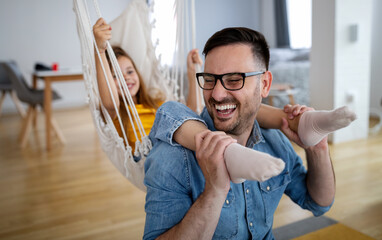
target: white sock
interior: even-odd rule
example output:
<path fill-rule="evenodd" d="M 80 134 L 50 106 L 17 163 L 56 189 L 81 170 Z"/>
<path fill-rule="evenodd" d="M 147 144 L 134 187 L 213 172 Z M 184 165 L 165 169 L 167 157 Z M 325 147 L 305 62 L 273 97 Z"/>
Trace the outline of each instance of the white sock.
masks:
<path fill-rule="evenodd" d="M 327 135 L 332 132 L 347 126 L 356 119 L 356 114 L 345 106 L 331 111 L 310 111 L 304 112 L 301 116 L 298 127 L 298 134 L 300 139 L 304 145 L 309 146 L 313 146 L 320 142 Z"/>
<path fill-rule="evenodd" d="M 266 180 L 281 173 L 285 167 L 285 163 L 280 159 L 274 157 L 268 154 L 251 149 L 243 146 L 237 143 L 231 143 L 226 149 L 224 153 L 225 162 L 232 182 L 235 183 L 241 183 L 247 180 L 265 181 Z"/>

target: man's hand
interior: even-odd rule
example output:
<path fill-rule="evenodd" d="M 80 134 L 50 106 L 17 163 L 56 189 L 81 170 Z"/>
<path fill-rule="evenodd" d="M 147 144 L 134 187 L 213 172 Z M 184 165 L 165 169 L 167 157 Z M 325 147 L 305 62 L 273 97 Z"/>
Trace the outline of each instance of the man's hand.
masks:
<path fill-rule="evenodd" d="M 293 119 L 298 116 L 307 111 L 313 111 L 314 109 L 315 108 L 308 107 L 305 105 L 301 105 L 297 104 L 293 105 L 287 104 L 286 106 L 285 104 L 283 111 L 288 115 L 288 119 L 292 120 Z"/>
<path fill-rule="evenodd" d="M 203 173 L 206 181 L 204 190 L 193 204 L 181 221 L 156 239 L 212 239 L 214 233 L 220 217 L 221 210 L 230 187 L 230 179 L 223 156 L 225 148 L 230 144 L 236 142 L 233 138 L 227 135 L 223 132 L 212 132 L 209 130 L 199 133 L 195 136 L 196 148 L 196 157 Z"/>
<path fill-rule="evenodd" d="M 329 206 L 333 201 L 335 193 L 335 182 L 334 173 L 329 153 L 329 149 L 326 136 L 320 142 L 313 146 L 307 146 L 303 144 L 297 132 L 291 129 L 287 120 L 283 117 L 281 130 L 287 137 L 305 150 L 308 167 L 307 182 L 307 188 L 313 200 L 321 206 Z M 306 111 L 314 110 L 313 108 L 309 108 L 305 106 L 296 105 L 292 106 L 288 105 L 284 107 L 284 111 L 288 114 L 288 119 L 299 118 L 299 115 Z"/>
<path fill-rule="evenodd" d="M 301 147 L 305 149 L 308 148 L 301 141 L 298 135 L 297 128 L 298 130 L 298 122 L 296 122 L 295 126 L 292 128 L 296 130 L 291 129 L 288 122 L 284 117 L 282 121 L 281 131 L 292 141 L 294 142 Z M 284 112 L 288 115 L 288 119 L 290 120 L 297 119 L 302 114 L 307 111 L 312 111 L 315 109 L 306 106 L 297 104 L 293 105 L 288 104 L 284 106 Z"/>
<path fill-rule="evenodd" d="M 212 132 L 207 130 L 195 136 L 196 148 L 196 157 L 203 173 L 206 181 L 205 190 L 206 193 L 210 193 L 217 194 L 222 197 L 225 198 L 228 193 L 230 186 L 230 178 L 226 166 L 224 159 L 224 152 L 227 146 L 232 143 L 237 141 L 223 132 Z"/>

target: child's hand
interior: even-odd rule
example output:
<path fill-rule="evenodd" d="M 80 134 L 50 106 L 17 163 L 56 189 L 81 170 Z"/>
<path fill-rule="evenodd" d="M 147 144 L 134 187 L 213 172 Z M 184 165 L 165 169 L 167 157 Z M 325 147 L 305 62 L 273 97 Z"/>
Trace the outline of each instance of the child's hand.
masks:
<path fill-rule="evenodd" d="M 293 119 L 306 111 L 310 111 L 314 110 L 313 108 L 305 106 L 306 105 L 301 105 L 297 104 L 293 105 L 288 104 L 284 106 L 284 112 L 287 113 L 288 117 L 288 119 L 292 120 Z"/>
<path fill-rule="evenodd" d="M 96 43 L 100 53 L 105 53 L 105 52 L 107 45 L 107 41 L 111 39 L 111 26 L 107 24 L 105 20 L 103 18 L 99 18 L 93 27 L 93 31 Z"/>
<path fill-rule="evenodd" d="M 196 72 L 195 68 L 195 64 L 199 64 L 201 66 L 203 63 L 201 57 L 199 56 L 198 49 L 192 49 L 189 53 L 187 57 L 187 71 L 194 76 Z"/>

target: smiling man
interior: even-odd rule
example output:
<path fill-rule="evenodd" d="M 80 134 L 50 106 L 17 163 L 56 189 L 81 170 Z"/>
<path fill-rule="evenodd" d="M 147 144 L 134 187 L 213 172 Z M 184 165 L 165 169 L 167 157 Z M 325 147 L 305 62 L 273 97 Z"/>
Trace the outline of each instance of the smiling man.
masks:
<path fill-rule="evenodd" d="M 198 74 L 198 78 L 199 82 L 208 78 L 216 79 L 212 73 L 229 73 L 218 76 L 220 81 L 215 84 L 215 80 L 206 80 L 204 81 L 203 92 L 207 110 L 213 121 L 215 128 L 228 134 L 240 137 L 239 143 L 245 145 L 253 126 L 256 115 L 260 106 L 262 97 L 266 97 L 269 91 L 272 79 L 271 73 L 265 70 L 266 66 L 260 62 L 256 62 L 249 44 L 230 44 L 217 47 L 210 50 L 206 56 L 205 75 Z"/>
<path fill-rule="evenodd" d="M 256 118 L 262 99 L 268 95 L 272 80 L 272 74 L 268 71 L 269 55 L 268 46 L 262 34 L 247 28 L 228 28 L 215 33 L 207 42 L 203 52 L 206 58 L 204 72 L 197 74 L 198 84 L 202 88 L 206 106 L 200 117 L 211 131 L 201 132 L 195 137 L 197 151 L 193 152 L 183 147 L 172 145 L 154 138 L 154 146 L 145 163 L 145 183 L 147 187 L 146 206 L 146 221 L 144 239 L 273 239 L 272 231 L 273 215 L 281 198 L 284 193 L 300 206 L 313 212 L 317 216 L 326 212 L 330 207 L 334 199 L 335 188 L 333 171 L 326 138 L 313 147 L 305 147 L 308 165 L 308 171 L 303 165 L 300 157 L 296 154 L 287 138 L 279 130 L 260 129 Z M 231 182 L 224 159 L 224 151 L 228 145 L 235 141 L 242 145 L 275 156 L 285 162 L 285 169 L 278 175 L 263 182 L 247 181 L 237 184 Z M 169 110 L 178 115 L 189 114 L 182 106 L 170 103 L 157 111 L 163 115 Z M 154 125 L 153 129 L 162 127 Z M 170 139 L 171 134 L 167 134 Z"/>

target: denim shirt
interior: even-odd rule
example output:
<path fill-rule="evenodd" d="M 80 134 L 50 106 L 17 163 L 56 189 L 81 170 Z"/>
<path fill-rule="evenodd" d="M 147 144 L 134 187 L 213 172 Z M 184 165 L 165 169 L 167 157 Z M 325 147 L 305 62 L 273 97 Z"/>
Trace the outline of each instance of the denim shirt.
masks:
<path fill-rule="evenodd" d="M 240 184 L 231 183 L 231 187 L 228 193 L 220 215 L 219 221 L 212 239 L 273 239 L 272 231 L 273 217 L 275 211 L 281 198 L 284 193 L 304 209 L 310 210 L 316 216 L 321 215 L 330 209 L 331 205 L 327 207 L 321 207 L 314 202 L 307 191 L 306 182 L 306 171 L 301 159 L 295 152 L 288 139 L 279 130 L 261 129 L 255 120 L 252 131 L 246 146 L 282 159 L 285 163 L 285 168 L 282 173 L 263 182 L 253 181 L 246 181 Z M 201 121 L 207 125 L 210 130 L 215 131 L 212 120 L 205 108 L 200 116 L 174 102 L 163 104 L 157 113 L 156 122 L 150 135 L 154 146 L 147 158 L 145 164 L 145 183 L 147 190 L 145 209 L 146 213 L 146 221 L 143 239 L 154 239 L 180 222 L 204 189 L 205 179 L 193 152 L 179 145 L 172 141 L 172 136 L 176 129 L 185 121 L 191 119 Z"/>

